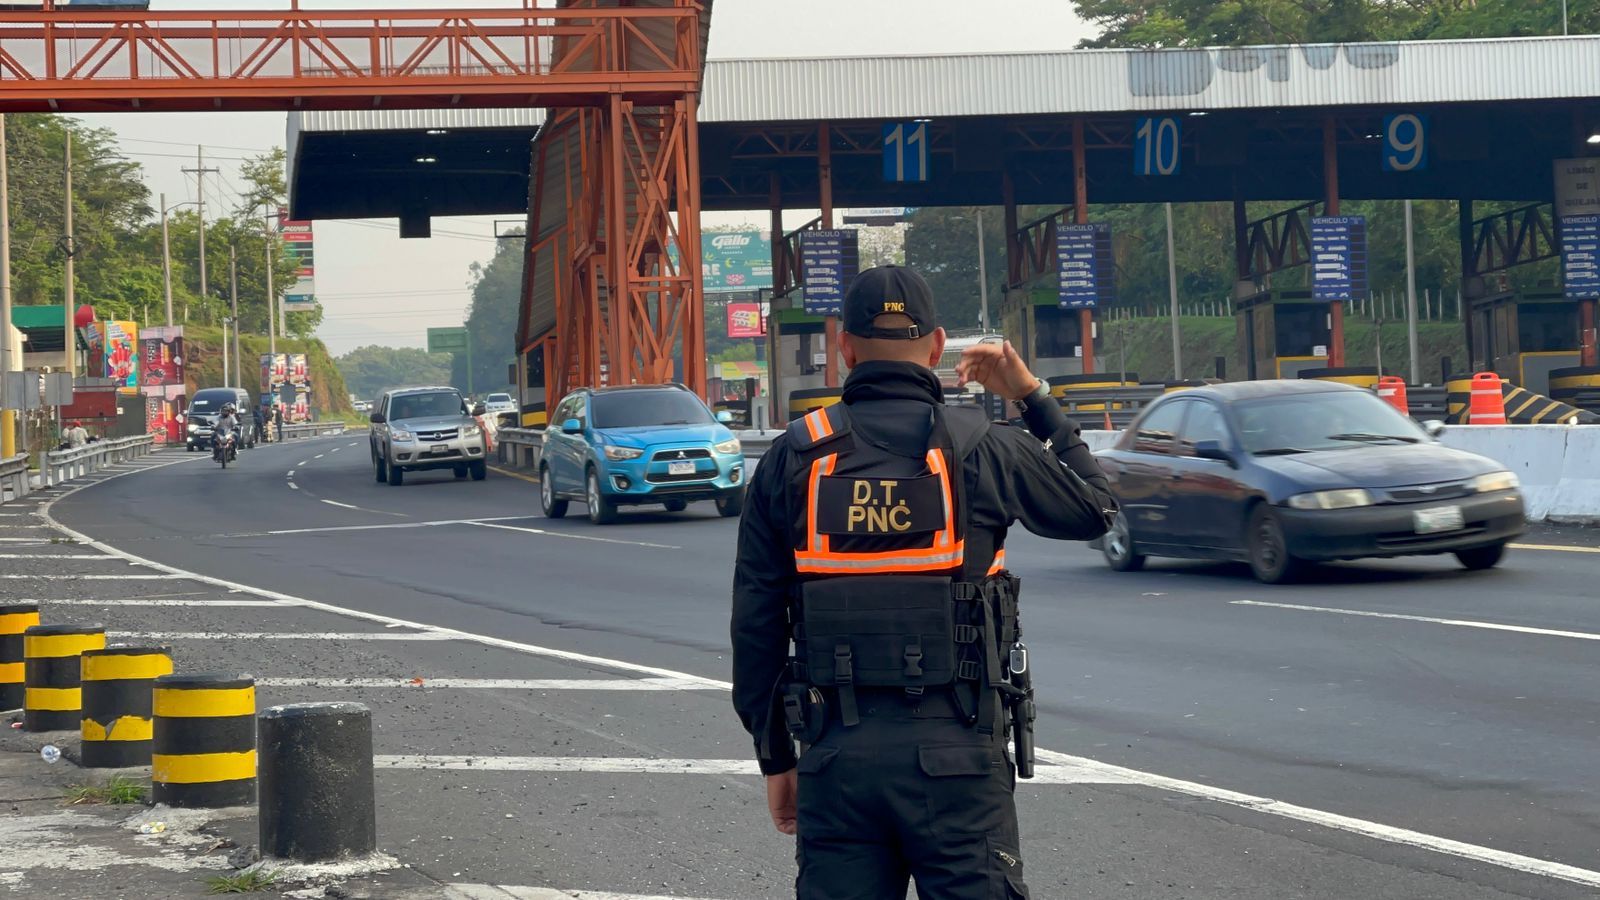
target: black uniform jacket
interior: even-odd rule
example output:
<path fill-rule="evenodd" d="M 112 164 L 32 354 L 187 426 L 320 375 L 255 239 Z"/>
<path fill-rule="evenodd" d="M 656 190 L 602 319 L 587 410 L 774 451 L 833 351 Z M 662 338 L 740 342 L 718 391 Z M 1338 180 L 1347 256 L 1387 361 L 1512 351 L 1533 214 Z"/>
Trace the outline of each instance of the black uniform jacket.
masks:
<path fill-rule="evenodd" d="M 754 736 L 763 773 L 783 773 L 796 765 L 793 745 L 772 705 L 774 687 L 784 669 L 789 650 L 788 607 L 797 582 L 787 479 L 792 476 L 795 458 L 784 435 L 775 441 L 750 480 L 739 531 L 732 608 L 733 700 L 743 725 Z M 998 546 L 1011 523 L 1018 522 L 1035 534 L 1054 539 L 1087 540 L 1103 535 L 1116 507 L 1104 476 L 1073 423 L 1052 403 L 1025 411 L 1026 431 L 996 423 L 962 464 L 968 508 L 969 553 L 973 551 L 972 532 L 990 533 Z M 931 405 L 942 403 L 942 388 L 931 370 L 913 363 L 866 362 L 853 369 L 843 389 L 855 437 L 912 458 L 924 455 L 932 426 Z M 768 756 L 761 758 L 762 735 L 768 735 Z"/>

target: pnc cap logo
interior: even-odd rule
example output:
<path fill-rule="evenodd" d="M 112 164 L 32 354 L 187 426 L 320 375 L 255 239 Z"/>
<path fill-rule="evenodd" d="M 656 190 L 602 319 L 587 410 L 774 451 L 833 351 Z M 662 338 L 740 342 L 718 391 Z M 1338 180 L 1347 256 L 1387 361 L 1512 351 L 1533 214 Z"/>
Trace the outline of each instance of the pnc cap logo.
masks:
<path fill-rule="evenodd" d="M 906 306 L 903 301 L 884 301 L 883 306 L 884 312 L 889 312 L 904 313 Z"/>

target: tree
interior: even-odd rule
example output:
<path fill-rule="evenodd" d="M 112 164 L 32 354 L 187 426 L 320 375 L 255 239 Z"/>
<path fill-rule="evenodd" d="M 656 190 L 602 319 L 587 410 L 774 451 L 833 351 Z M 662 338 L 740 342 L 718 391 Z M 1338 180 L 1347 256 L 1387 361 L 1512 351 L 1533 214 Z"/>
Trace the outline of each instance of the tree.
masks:
<path fill-rule="evenodd" d="M 977 225 L 978 207 L 924 207 L 912 213 L 906 233 L 904 255 L 905 263 L 927 279 L 937 301 L 941 323 L 948 331 L 970 331 L 980 326 L 980 305 Z M 992 327 L 998 324 L 1003 285 L 1006 279 L 1004 223 L 1003 210 L 985 207 L 982 211 L 984 252 Z"/>
<path fill-rule="evenodd" d="M 386 389 L 407 384 L 437 384 L 449 382 L 451 376 L 451 362 L 449 356 L 442 354 L 429 354 L 420 348 L 396 348 L 369 344 L 354 350 L 334 360 L 343 376 L 349 391 L 362 398 L 374 398 Z"/>
<path fill-rule="evenodd" d="M 515 362 L 517 349 L 512 345 L 519 318 L 524 258 L 524 244 L 520 238 L 500 241 L 492 259 L 486 264 L 473 264 L 470 270 L 472 299 L 465 322 L 472 349 L 472 388 L 478 395 L 508 388 L 508 367 Z M 464 390 L 468 389 L 467 354 L 456 354 L 451 367 L 452 384 Z"/>

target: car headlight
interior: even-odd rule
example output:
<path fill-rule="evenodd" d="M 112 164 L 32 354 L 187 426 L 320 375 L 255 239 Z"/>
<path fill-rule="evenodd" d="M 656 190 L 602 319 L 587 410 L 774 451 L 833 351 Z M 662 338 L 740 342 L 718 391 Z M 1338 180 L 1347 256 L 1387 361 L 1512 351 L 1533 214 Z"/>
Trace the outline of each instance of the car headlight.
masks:
<path fill-rule="evenodd" d="M 1374 504 L 1374 498 L 1366 489 L 1340 489 L 1299 494 L 1289 498 L 1288 505 L 1292 508 L 1302 510 L 1331 510 L 1369 506 Z"/>
<path fill-rule="evenodd" d="M 1478 476 L 1472 480 L 1471 487 L 1476 492 L 1488 492 L 1517 489 L 1521 482 L 1514 473 L 1507 471 L 1501 471 Z"/>
<path fill-rule="evenodd" d="M 603 448 L 604 455 L 608 460 L 617 461 L 636 459 L 643 455 L 644 450 L 636 448 L 608 445 Z"/>
<path fill-rule="evenodd" d="M 199 426 L 195 422 L 190 422 L 187 427 L 188 432 L 193 433 L 198 431 Z"/>
<path fill-rule="evenodd" d="M 739 454 L 741 451 L 741 443 L 737 438 L 712 445 L 714 449 L 718 454 L 731 455 Z"/>
<path fill-rule="evenodd" d="M 464 438 L 476 437 L 483 432 L 481 428 L 475 424 L 463 426 L 460 430 L 460 436 Z"/>
<path fill-rule="evenodd" d="M 411 432 L 400 429 L 395 429 L 391 428 L 390 435 L 392 440 L 405 441 L 410 441 L 414 438 Z"/>

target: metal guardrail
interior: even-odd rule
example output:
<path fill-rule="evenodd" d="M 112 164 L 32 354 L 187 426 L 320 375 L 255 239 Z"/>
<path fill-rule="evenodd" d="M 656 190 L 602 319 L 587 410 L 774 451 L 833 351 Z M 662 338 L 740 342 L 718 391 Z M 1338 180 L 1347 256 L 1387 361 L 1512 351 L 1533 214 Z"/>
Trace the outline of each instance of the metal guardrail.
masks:
<path fill-rule="evenodd" d="M 313 437 L 328 435 L 340 435 L 346 432 L 347 426 L 341 422 L 331 423 L 309 423 L 285 424 L 282 429 L 284 440 Z M 272 429 L 276 426 L 267 426 Z"/>
<path fill-rule="evenodd" d="M 501 463 L 527 469 L 537 469 L 542 451 L 544 429 L 537 429 L 504 427 L 496 430 L 495 437 L 497 454 Z"/>
<path fill-rule="evenodd" d="M 48 452 L 41 467 L 44 473 L 46 485 L 54 486 L 75 478 L 83 477 L 104 467 L 149 454 L 155 439 L 149 434 L 92 442 L 76 449 Z"/>
<path fill-rule="evenodd" d="M 27 496 L 31 489 L 28 454 L 23 454 L 0 461 L 0 504 L 9 499 L 20 499 Z"/>

